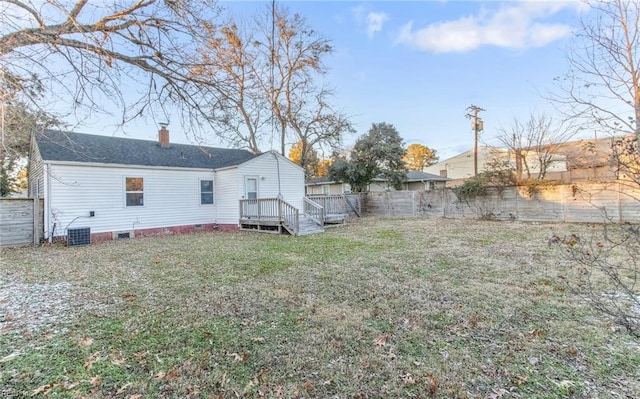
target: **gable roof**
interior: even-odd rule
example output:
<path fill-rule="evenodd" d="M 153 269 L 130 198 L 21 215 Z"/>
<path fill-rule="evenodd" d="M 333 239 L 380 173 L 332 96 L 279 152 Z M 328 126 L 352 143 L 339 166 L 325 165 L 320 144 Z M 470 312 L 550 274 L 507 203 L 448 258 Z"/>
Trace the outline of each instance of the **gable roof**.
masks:
<path fill-rule="evenodd" d="M 452 179 L 429 173 L 421 172 L 422 171 L 408 170 L 405 175 L 406 176 L 403 182 L 410 182 L 433 181 L 450 181 L 454 179 Z M 328 177 L 316 177 L 318 178 L 313 178 L 306 182 L 307 186 L 315 185 L 332 184 L 340 184 L 343 182 L 329 180 Z M 382 177 L 378 177 L 373 179 L 373 181 L 378 182 L 383 182 L 388 180 Z"/>
<path fill-rule="evenodd" d="M 403 179 L 403 182 L 410 182 L 431 181 L 449 181 L 453 179 L 429 173 L 414 170 L 410 170 L 405 173 L 405 179 Z M 372 180 L 375 181 L 387 181 L 387 179 L 383 177 L 377 177 Z"/>
<path fill-rule="evenodd" d="M 342 184 L 342 182 L 335 181 L 331 180 L 326 176 L 322 176 L 324 177 L 317 177 L 311 178 L 306 181 L 306 185 L 315 185 L 334 184 Z"/>
<path fill-rule="evenodd" d="M 449 181 L 453 179 L 433 174 L 420 171 L 410 170 L 412 171 L 407 171 L 406 176 L 406 182 L 419 181 Z"/>
<path fill-rule="evenodd" d="M 58 161 L 149 166 L 191 168 L 217 169 L 241 164 L 257 156 L 247 150 L 219 148 L 180 144 L 172 144 L 164 149 L 158 142 L 153 141 L 78 133 L 53 130 L 46 130 L 42 133 L 34 136 L 43 161 Z"/>

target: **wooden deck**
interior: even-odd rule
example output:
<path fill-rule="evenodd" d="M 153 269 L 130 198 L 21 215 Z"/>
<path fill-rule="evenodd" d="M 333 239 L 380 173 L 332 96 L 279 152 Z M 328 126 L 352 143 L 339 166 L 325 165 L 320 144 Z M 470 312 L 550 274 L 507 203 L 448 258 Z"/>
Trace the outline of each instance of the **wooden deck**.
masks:
<path fill-rule="evenodd" d="M 348 214 L 348 208 L 354 209 L 343 195 L 316 195 L 304 197 L 304 208 L 301 212 L 296 208 L 282 199 L 276 198 L 244 199 L 240 200 L 240 215 L 239 222 L 241 230 L 280 234 L 301 235 L 323 232 L 325 226 L 345 224 Z"/>
<path fill-rule="evenodd" d="M 286 232 L 292 235 L 297 235 L 299 228 L 299 211 L 290 204 L 279 198 L 263 198 L 261 199 L 244 199 L 240 200 L 240 215 L 239 222 L 241 230 L 253 230 L 281 234 Z"/>

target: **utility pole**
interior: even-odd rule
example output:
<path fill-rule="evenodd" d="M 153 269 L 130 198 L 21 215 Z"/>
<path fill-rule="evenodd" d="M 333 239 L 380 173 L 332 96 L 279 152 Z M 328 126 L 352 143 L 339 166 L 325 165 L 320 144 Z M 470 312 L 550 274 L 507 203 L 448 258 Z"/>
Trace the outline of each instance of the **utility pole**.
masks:
<path fill-rule="evenodd" d="M 485 110 L 475 105 L 471 105 L 466 110 L 471 112 L 466 114 L 466 118 L 473 119 L 472 126 L 473 131 L 474 129 L 474 176 L 478 175 L 478 138 L 479 132 L 483 130 L 483 123 L 482 119 L 478 117 L 478 113 Z"/>

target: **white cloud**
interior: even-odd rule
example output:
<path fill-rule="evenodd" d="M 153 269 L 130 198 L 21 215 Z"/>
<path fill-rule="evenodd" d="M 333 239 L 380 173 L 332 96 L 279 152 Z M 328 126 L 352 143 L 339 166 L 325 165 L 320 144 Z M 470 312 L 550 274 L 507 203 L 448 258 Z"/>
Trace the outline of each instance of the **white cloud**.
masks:
<path fill-rule="evenodd" d="M 385 22 L 389 20 L 389 18 L 387 14 L 383 12 L 378 12 L 370 11 L 363 5 L 359 5 L 359 6 L 351 8 L 351 12 L 358 26 L 360 27 L 364 26 L 368 37 L 371 38 L 378 32 L 382 31 L 383 26 Z"/>
<path fill-rule="evenodd" d="M 515 49 L 521 49 L 535 47 L 540 47 L 571 34 L 571 27 L 567 25 L 554 23 L 545 23 L 544 19 L 552 16 L 563 9 L 570 8 L 578 11 L 582 5 L 576 2 L 548 2 L 529 1 L 505 5 L 493 11 L 481 10 L 478 14 L 462 17 L 456 20 L 433 23 L 423 28 L 414 29 L 413 20 L 404 25 L 396 38 L 396 43 L 410 46 L 420 50 L 439 53 L 450 52 L 467 52 L 486 45 Z"/>
<path fill-rule="evenodd" d="M 375 33 L 381 31 L 384 23 L 388 20 L 388 16 L 384 13 L 380 12 L 369 12 L 366 18 L 367 26 L 367 34 L 369 38 L 373 37 Z"/>

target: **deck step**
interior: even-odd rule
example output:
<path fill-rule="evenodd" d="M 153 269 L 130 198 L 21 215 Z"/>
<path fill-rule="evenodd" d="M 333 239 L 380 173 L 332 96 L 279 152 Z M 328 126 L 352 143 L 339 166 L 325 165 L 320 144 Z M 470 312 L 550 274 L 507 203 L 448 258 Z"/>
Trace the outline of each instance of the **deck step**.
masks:
<path fill-rule="evenodd" d="M 299 218 L 299 225 L 298 236 L 313 234 L 321 233 L 325 231 L 323 227 L 318 225 L 313 219 L 304 216 Z"/>

